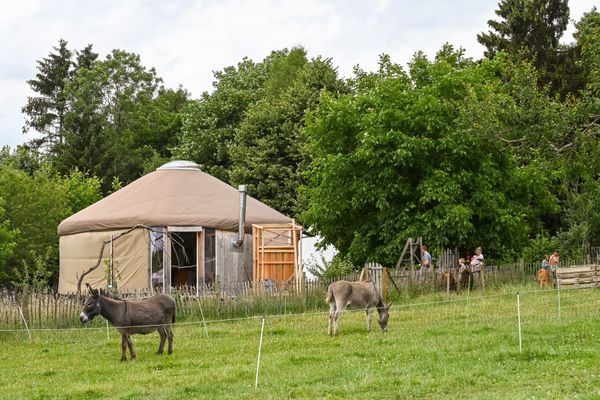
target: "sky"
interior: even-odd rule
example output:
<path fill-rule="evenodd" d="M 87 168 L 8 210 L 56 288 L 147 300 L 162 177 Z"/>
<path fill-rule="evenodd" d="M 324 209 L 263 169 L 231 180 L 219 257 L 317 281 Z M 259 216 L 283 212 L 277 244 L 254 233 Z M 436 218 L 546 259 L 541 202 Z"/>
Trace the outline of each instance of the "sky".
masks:
<path fill-rule="evenodd" d="M 487 30 L 487 20 L 494 18 L 497 0 L 266 0 L 122 0 L 118 1 L 42 0 L 1 0 L 0 5 L 0 37 L 4 38 L 0 51 L 0 147 L 7 145 L 13 147 L 33 138 L 33 134 L 22 134 L 24 117 L 21 111 L 31 93 L 26 81 L 35 77 L 37 61 L 48 55 L 61 39 L 67 40 L 69 49 L 80 50 L 90 43 L 101 58 L 116 48 L 139 54 L 143 65 L 155 68 L 166 87 L 175 88 L 181 85 L 197 99 L 203 92 L 212 90 L 213 72 L 235 64 L 246 57 L 259 62 L 272 51 L 302 45 L 308 52 L 309 57 L 321 56 L 332 59 L 341 76 L 349 77 L 357 63 L 363 70 L 375 70 L 380 53 L 389 53 L 395 63 L 405 64 L 415 52 L 421 50 L 431 57 L 446 42 L 465 49 L 467 56 L 481 59 L 484 48 L 476 40 L 477 33 Z M 600 1 L 591 0 L 570 0 L 571 18 L 577 20 Z M 571 25 L 562 41 L 571 42 L 574 29 Z"/>

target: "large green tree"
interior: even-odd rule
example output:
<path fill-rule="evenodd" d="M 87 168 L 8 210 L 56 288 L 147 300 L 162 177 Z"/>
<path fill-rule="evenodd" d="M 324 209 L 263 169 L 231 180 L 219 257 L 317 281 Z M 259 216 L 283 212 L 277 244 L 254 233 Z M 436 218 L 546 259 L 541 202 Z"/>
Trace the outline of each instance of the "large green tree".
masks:
<path fill-rule="evenodd" d="M 508 257 L 517 253 L 531 235 L 548 229 L 544 221 L 559 212 L 560 180 L 564 173 L 556 144 L 563 140 L 565 108 L 538 89 L 535 71 L 525 65 L 515 66 L 504 56 L 477 65 L 446 45 L 432 62 L 418 53 L 410 64 L 409 73 L 383 56 L 379 72 L 358 74 L 355 93 L 337 98 L 324 94 L 317 111 L 310 116 L 306 130 L 313 158 L 309 183 L 303 191 L 310 206 L 303 215 L 302 222 L 324 237 L 324 241 L 358 262 L 373 258 L 386 263 L 395 262 L 407 238 L 421 236 L 432 246 L 471 249 L 481 244 L 489 255 Z"/>

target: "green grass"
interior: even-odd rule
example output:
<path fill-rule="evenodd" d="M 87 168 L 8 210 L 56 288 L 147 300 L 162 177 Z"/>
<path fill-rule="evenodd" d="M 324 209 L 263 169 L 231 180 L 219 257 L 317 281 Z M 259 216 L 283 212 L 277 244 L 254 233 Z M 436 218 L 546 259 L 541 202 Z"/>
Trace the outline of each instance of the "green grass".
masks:
<path fill-rule="evenodd" d="M 175 328 L 175 348 L 173 356 L 157 356 L 158 334 L 133 336 L 139 359 L 120 363 L 120 338 L 114 329 L 106 330 L 102 318 L 88 328 L 59 331 L 34 331 L 31 343 L 25 333 L 0 333 L 0 397 L 14 399 L 102 399 L 106 398 L 131 399 L 210 398 L 255 399 L 308 398 L 487 399 L 600 399 L 600 290 L 561 291 L 561 315 L 558 319 L 557 292 L 551 290 L 537 291 L 530 287 L 512 287 L 492 292 L 464 294 L 434 294 L 410 300 L 405 299 L 391 311 L 389 332 L 383 335 L 378 328 L 368 335 L 363 312 L 348 312 L 342 317 L 339 337 L 326 336 L 327 316 L 321 313 L 267 317 L 258 390 L 254 386 L 261 319 L 250 319 L 207 323 L 209 338 L 193 317 Z M 523 350 L 519 353 L 516 290 L 520 290 Z"/>

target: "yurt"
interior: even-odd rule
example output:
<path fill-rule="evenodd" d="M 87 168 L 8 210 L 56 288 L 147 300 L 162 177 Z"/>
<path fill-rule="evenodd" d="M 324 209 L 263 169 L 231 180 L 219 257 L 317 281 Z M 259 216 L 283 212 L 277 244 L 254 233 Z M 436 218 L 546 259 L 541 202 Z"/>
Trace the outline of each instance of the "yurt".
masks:
<path fill-rule="evenodd" d="M 187 161 L 172 161 L 62 221 L 58 227 L 60 262 L 58 292 L 63 293 L 77 292 L 78 284 L 88 283 L 94 287 L 112 287 L 120 290 L 155 289 L 169 293 L 175 287 L 195 288 L 198 292 L 207 288 L 223 291 L 233 291 L 253 281 L 255 287 L 299 287 L 302 278 L 301 253 L 302 227 L 286 216 L 246 194 L 245 184 L 237 189 L 202 171 L 197 164 Z"/>

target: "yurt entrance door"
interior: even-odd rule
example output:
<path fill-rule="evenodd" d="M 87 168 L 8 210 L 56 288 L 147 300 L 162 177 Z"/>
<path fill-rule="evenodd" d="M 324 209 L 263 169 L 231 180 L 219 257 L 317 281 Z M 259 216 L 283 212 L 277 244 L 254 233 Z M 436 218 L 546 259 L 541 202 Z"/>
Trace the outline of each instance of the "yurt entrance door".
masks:
<path fill-rule="evenodd" d="M 184 287 L 197 287 L 198 281 L 198 261 L 199 257 L 198 244 L 198 238 L 202 231 L 202 227 L 168 227 L 170 239 L 170 263 L 170 273 L 168 279 L 171 288 Z"/>

